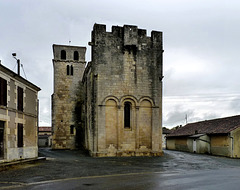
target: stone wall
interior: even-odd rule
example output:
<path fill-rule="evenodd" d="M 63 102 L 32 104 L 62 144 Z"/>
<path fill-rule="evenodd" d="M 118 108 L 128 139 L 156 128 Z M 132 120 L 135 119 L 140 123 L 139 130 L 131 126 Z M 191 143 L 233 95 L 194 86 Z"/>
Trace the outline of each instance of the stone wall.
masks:
<path fill-rule="evenodd" d="M 210 147 L 211 145 L 211 154 L 215 155 L 231 157 L 232 156 L 231 153 L 232 149 L 231 151 L 231 140 L 228 135 L 222 134 L 224 135 L 221 135 L 211 136 Z"/>
<path fill-rule="evenodd" d="M 240 158 L 240 140 L 239 142 L 240 136 L 240 128 L 238 128 L 232 131 L 231 132 L 229 137 L 230 139 L 231 146 L 230 146 L 232 151 L 232 155 L 231 156 L 235 158 Z"/>
<path fill-rule="evenodd" d="M 95 24 L 92 33 L 92 39 L 90 43 L 92 47 L 92 60 L 85 72 L 84 80 L 86 95 L 85 103 L 87 118 L 85 123 L 87 131 L 86 147 L 93 156 L 127 156 L 158 155 L 162 154 L 161 140 L 162 136 L 162 54 L 162 32 L 152 31 L 150 38 L 146 34 L 146 30 L 139 29 L 135 26 L 124 25 L 123 27 L 113 26 L 111 32 L 107 32 L 105 25 Z M 130 104 L 130 126 L 125 126 L 126 113 L 125 110 L 126 104 Z"/>

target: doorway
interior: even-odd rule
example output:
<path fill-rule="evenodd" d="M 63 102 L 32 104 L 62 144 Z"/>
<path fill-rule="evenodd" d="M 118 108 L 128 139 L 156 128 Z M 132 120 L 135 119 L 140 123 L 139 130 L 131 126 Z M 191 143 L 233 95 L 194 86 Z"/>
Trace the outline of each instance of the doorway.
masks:
<path fill-rule="evenodd" d="M 194 139 L 193 142 L 193 152 L 196 153 L 197 146 L 196 143 L 196 139 Z"/>
<path fill-rule="evenodd" d="M 4 121 L 0 121 L 0 159 L 3 159 L 4 157 Z"/>

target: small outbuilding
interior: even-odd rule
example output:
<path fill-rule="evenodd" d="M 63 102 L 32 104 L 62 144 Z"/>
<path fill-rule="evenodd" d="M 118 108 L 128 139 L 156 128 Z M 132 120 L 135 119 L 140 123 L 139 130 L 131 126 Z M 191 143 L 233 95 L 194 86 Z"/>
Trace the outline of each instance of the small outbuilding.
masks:
<path fill-rule="evenodd" d="M 43 127 L 38 127 L 38 146 L 41 147 L 49 147 L 51 146 L 52 136 L 52 127 L 41 126 Z"/>
<path fill-rule="evenodd" d="M 195 123 L 190 123 L 173 131 L 166 136 L 166 149 L 198 153 L 204 153 L 209 154 L 229 157 L 236 158 L 240 158 L 240 115 L 235 116 L 216 119 L 197 122 Z"/>
<path fill-rule="evenodd" d="M 170 134 L 171 132 L 171 130 L 165 127 L 163 127 L 162 130 L 162 148 L 165 149 L 166 147 L 166 135 Z"/>

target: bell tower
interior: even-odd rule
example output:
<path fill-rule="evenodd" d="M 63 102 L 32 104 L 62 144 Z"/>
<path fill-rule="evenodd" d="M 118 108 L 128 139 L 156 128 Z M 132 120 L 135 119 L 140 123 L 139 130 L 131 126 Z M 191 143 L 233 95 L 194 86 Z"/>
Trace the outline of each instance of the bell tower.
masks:
<path fill-rule="evenodd" d="M 75 147 L 76 130 L 74 124 L 73 111 L 74 111 L 76 96 L 76 90 L 79 83 L 82 79 L 86 62 L 85 63 L 85 59 L 86 47 L 58 45 L 54 44 L 53 47 L 53 53 L 54 83 L 54 91 L 52 95 L 52 128 L 53 132 L 52 147 L 54 149 L 74 149 Z"/>

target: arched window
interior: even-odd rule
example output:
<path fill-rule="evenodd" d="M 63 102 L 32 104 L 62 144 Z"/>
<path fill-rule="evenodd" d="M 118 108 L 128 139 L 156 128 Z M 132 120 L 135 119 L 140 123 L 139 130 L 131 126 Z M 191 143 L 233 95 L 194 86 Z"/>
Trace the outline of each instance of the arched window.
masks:
<path fill-rule="evenodd" d="M 71 75 L 73 75 L 73 66 L 71 64 Z"/>
<path fill-rule="evenodd" d="M 125 102 L 124 107 L 124 128 L 130 128 L 131 124 L 130 126 L 131 122 L 131 103 L 129 102 Z"/>
<path fill-rule="evenodd" d="M 70 75 L 70 69 L 68 64 L 67 67 L 67 75 Z"/>
<path fill-rule="evenodd" d="M 79 55 L 78 51 L 74 51 L 74 60 L 78 60 L 77 61 L 79 60 Z"/>
<path fill-rule="evenodd" d="M 66 60 L 66 51 L 65 50 L 61 50 L 61 59 Z"/>

